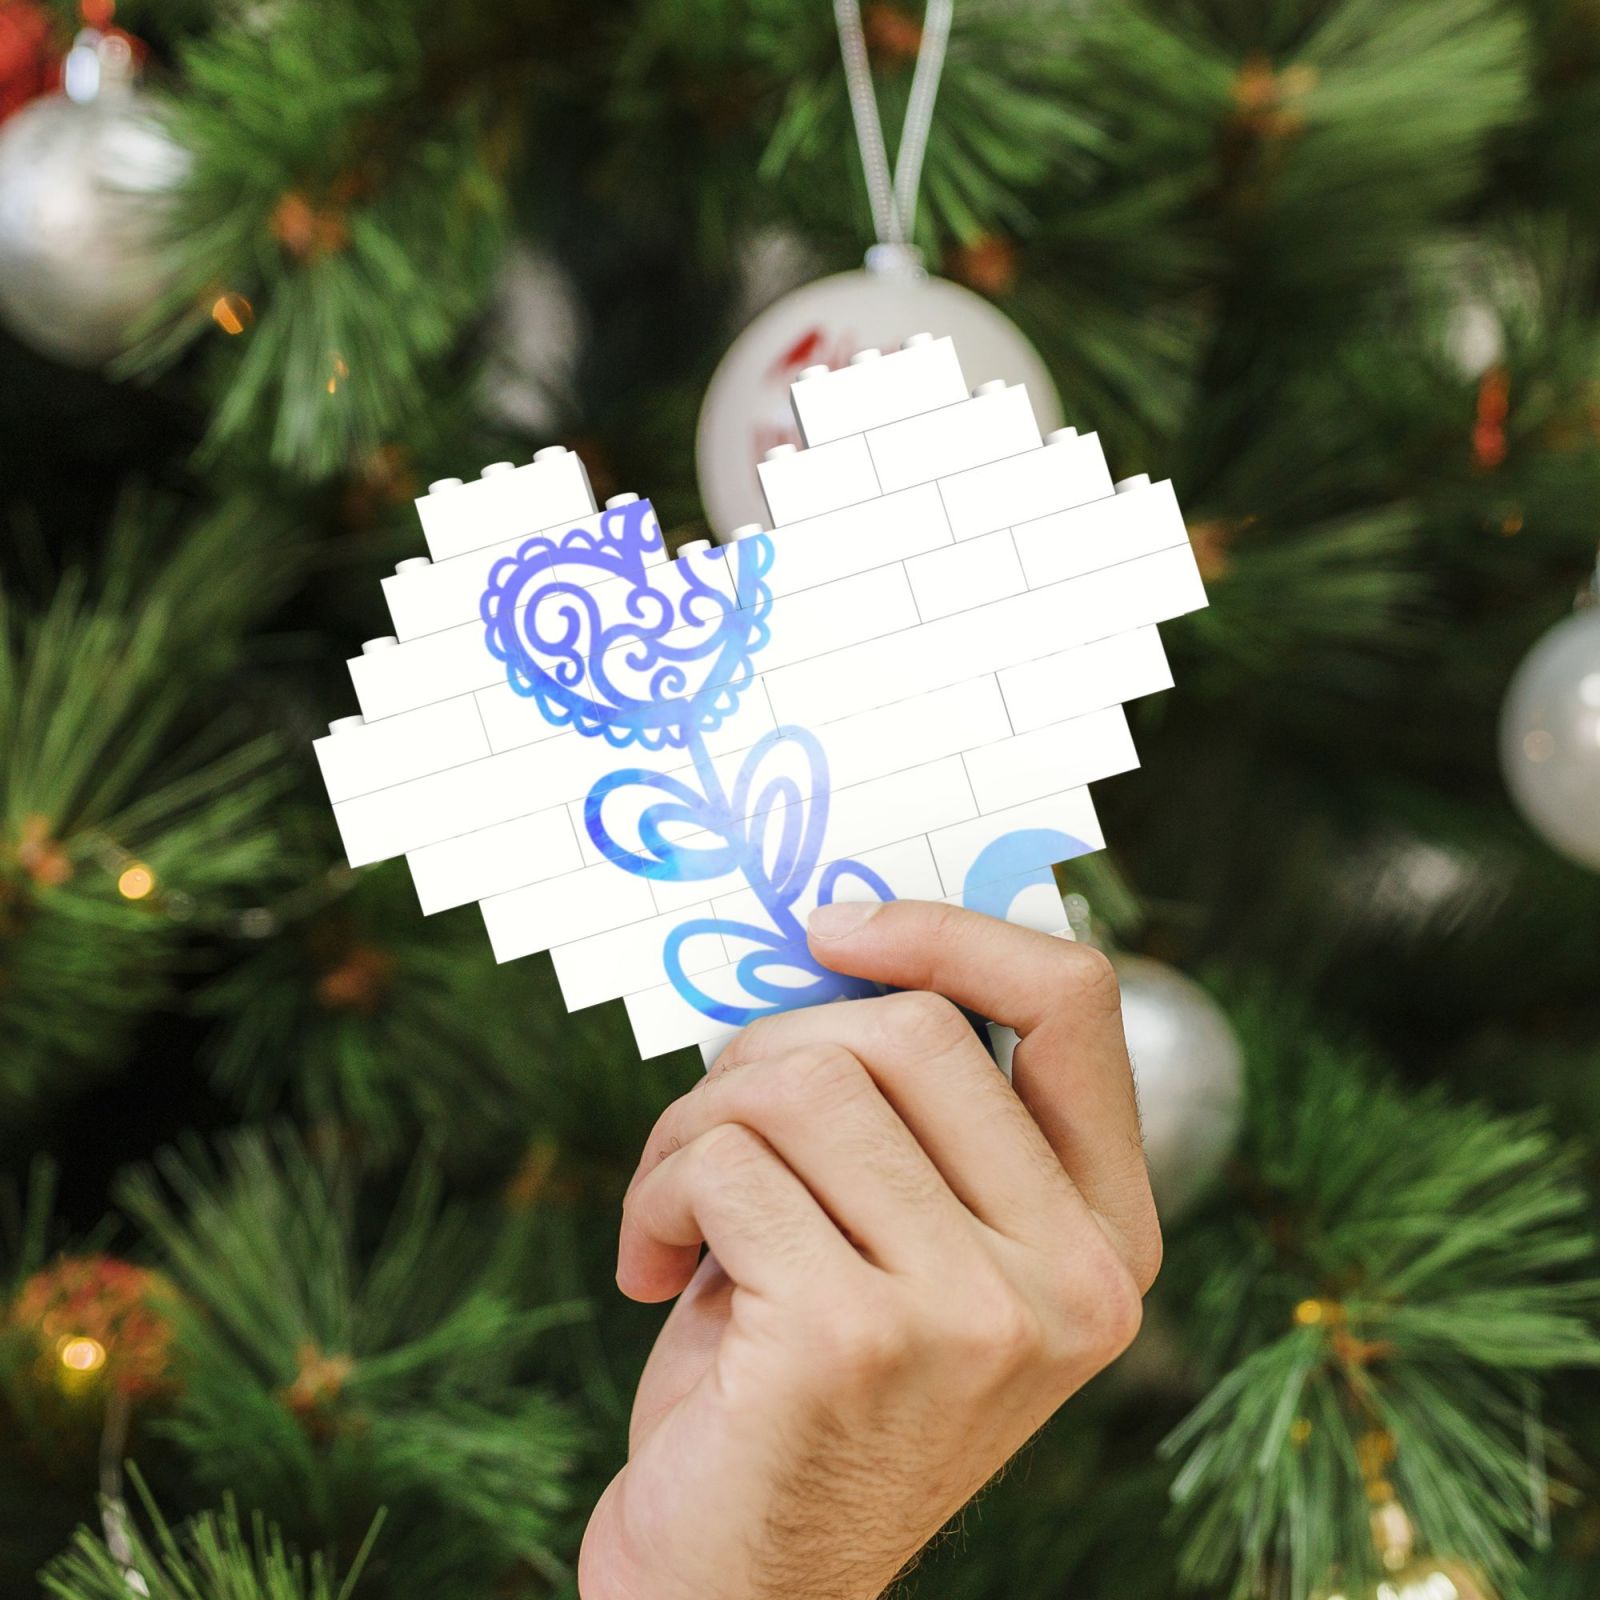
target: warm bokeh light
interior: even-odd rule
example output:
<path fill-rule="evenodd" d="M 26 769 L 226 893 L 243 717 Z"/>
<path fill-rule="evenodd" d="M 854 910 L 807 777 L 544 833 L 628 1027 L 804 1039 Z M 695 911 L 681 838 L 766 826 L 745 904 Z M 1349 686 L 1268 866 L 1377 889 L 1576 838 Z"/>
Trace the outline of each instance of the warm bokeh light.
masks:
<path fill-rule="evenodd" d="M 155 888 L 155 875 L 149 867 L 141 863 L 133 863 L 123 869 L 117 880 L 117 890 L 125 899 L 137 901 L 146 898 Z"/>
<path fill-rule="evenodd" d="M 59 1358 L 62 1366 L 73 1372 L 86 1373 L 95 1371 L 104 1365 L 107 1358 L 106 1350 L 100 1342 L 86 1335 L 64 1339 L 59 1348 Z"/>
<path fill-rule="evenodd" d="M 211 317 L 221 329 L 230 336 L 238 336 L 253 320 L 253 307 L 248 299 L 238 293 L 228 293 L 218 297 L 211 309 Z"/>
<path fill-rule="evenodd" d="M 342 357 L 334 355 L 331 373 L 327 380 L 327 391 L 330 395 L 336 392 L 340 381 L 348 375 L 349 367 Z"/>

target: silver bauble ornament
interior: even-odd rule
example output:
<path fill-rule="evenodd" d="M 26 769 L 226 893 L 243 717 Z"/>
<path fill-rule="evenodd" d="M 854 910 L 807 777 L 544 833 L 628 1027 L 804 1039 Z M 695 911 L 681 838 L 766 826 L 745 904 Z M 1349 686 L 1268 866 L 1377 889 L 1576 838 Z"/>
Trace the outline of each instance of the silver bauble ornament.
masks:
<path fill-rule="evenodd" d="M 0 125 L 0 320 L 22 340 L 58 360 L 86 366 L 101 364 L 125 348 L 130 330 L 170 282 L 158 246 L 163 201 L 183 175 L 187 161 L 132 84 L 107 71 L 87 100 L 59 92 L 36 100 Z"/>
<path fill-rule="evenodd" d="M 1500 719 L 1500 752 L 1506 781 L 1517 806 L 1532 827 L 1554 847 L 1585 866 L 1600 870 L 1600 606 L 1591 606 L 1556 625 L 1533 648 L 1514 674 L 1506 695 Z"/>
<path fill-rule="evenodd" d="M 1203 989 L 1172 967 L 1145 957 L 1121 956 L 1115 960 L 1122 993 L 1123 1020 L 1137 1087 L 1145 1149 L 1158 1210 L 1164 1222 L 1173 1223 L 1188 1211 L 1221 1169 L 1235 1143 L 1241 1118 L 1243 1094 L 1243 1060 L 1238 1042 L 1227 1017 Z"/>

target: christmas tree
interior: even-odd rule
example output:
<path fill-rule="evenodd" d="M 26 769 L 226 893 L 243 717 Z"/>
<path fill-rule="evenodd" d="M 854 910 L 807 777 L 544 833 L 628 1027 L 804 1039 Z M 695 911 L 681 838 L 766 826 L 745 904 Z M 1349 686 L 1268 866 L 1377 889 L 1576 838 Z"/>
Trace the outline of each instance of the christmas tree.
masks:
<path fill-rule="evenodd" d="M 418 550 L 413 500 L 432 482 L 559 444 L 580 456 L 597 497 L 649 493 L 672 548 L 729 531 L 711 501 L 752 462 L 696 458 L 697 417 L 720 358 L 757 311 L 814 279 L 857 268 L 874 233 L 832 8 L 816 0 L 632 0 L 616 7 L 281 0 L 250 4 L 0 0 L 0 1173 L 0 1582 L 8 1593 L 400 1600 L 569 1595 L 585 1513 L 624 1455 L 628 1401 L 660 1314 L 622 1302 L 611 1280 L 619 1198 L 656 1113 L 702 1071 L 693 1050 L 640 1063 L 620 1003 L 567 1013 L 546 955 L 497 965 L 470 906 L 422 918 L 404 862 L 349 869 L 310 747 L 351 704 L 344 657 L 389 626 L 377 581 Z M 1221 1600 L 1584 1600 L 1600 1591 L 1600 1253 L 1593 1179 L 1600 1156 L 1600 613 L 1592 603 L 1600 509 L 1600 13 L 1593 0 L 972 0 L 957 7 L 927 140 L 913 240 L 930 270 L 990 301 L 1036 350 L 1068 424 L 1098 431 L 1116 477 L 1148 469 L 1177 483 L 1211 606 L 1162 629 L 1179 688 L 1129 707 L 1143 770 L 1096 787 L 1112 848 L 1057 870 L 1075 928 L 1118 959 L 1168 1260 L 1135 1349 L 1070 1405 L 904 1582 L 939 1600 L 1213 1596 Z M 863 33 L 892 156 L 932 20 L 913 0 L 874 0 Z"/>

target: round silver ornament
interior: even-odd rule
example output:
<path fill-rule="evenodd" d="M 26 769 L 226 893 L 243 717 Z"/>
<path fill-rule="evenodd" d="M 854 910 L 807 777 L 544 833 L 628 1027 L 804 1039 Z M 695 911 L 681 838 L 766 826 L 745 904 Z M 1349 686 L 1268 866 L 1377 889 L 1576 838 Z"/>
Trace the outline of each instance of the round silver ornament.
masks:
<path fill-rule="evenodd" d="M 0 318 L 21 340 L 62 361 L 87 367 L 105 362 L 125 347 L 130 330 L 170 281 L 158 247 L 162 204 L 185 171 L 186 160 L 127 76 L 128 68 L 109 39 L 87 47 L 80 41 L 68 59 L 65 91 L 34 100 L 0 126 Z"/>
<path fill-rule="evenodd" d="M 1235 1143 L 1241 1119 L 1243 1095 L 1243 1060 L 1238 1041 L 1226 1016 L 1202 988 L 1173 968 L 1150 958 L 1122 956 L 1115 960 L 1122 993 L 1123 1020 L 1137 1087 L 1145 1149 L 1159 1214 L 1168 1224 L 1182 1217 L 1219 1173 Z"/>
<path fill-rule="evenodd" d="M 1582 865 L 1600 870 L 1600 606 L 1589 606 L 1556 625 L 1533 648 L 1511 678 L 1500 718 L 1500 754 L 1507 785 L 1522 815 L 1548 843 Z"/>
<path fill-rule="evenodd" d="M 696 455 L 699 482 L 708 520 L 719 538 L 744 524 L 769 522 L 755 467 L 775 445 L 802 443 L 789 401 L 789 387 L 803 368 L 823 363 L 837 369 L 863 348 L 894 350 L 910 335 L 926 331 L 954 337 L 967 379 L 974 385 L 995 378 L 1026 385 L 1042 433 L 1062 426 L 1061 402 L 1042 360 L 1017 327 L 990 302 L 958 284 L 893 266 L 842 273 L 803 285 L 772 304 L 741 332 L 718 366 L 706 394 L 698 423 Z"/>

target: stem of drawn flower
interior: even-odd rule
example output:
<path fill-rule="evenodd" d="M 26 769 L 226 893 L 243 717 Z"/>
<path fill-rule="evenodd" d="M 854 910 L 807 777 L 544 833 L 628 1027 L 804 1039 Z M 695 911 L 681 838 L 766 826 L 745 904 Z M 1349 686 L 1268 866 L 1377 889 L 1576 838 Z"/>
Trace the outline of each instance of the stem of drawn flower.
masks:
<path fill-rule="evenodd" d="M 765 868 L 759 847 L 751 848 L 749 833 L 752 818 L 734 816 L 732 804 L 717 772 L 701 731 L 697 727 L 690 730 L 686 741 L 710 811 L 717 819 L 718 830 L 731 848 L 737 851 L 743 876 L 760 900 L 776 931 L 792 945 L 805 946 L 805 935 L 799 920 L 781 899 Z"/>

